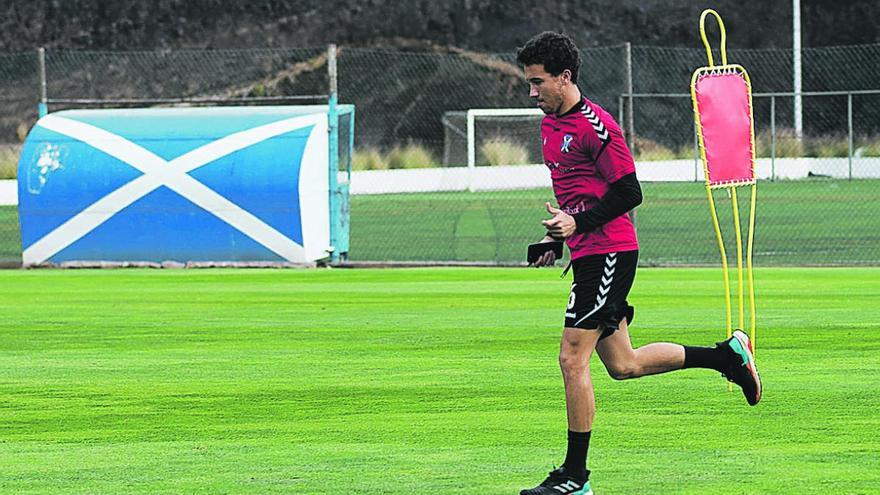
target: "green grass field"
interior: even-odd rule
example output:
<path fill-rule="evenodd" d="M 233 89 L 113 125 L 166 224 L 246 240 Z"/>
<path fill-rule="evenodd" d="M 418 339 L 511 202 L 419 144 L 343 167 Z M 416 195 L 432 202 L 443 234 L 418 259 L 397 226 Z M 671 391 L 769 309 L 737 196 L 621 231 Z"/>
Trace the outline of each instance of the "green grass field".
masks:
<path fill-rule="evenodd" d="M 556 353 L 569 282 L 558 279 L 558 270 L 491 269 L 323 270 L 70 270 L 0 271 L 0 312 L 0 493 L 85 493 L 510 494 L 539 481 L 563 456 L 565 433 L 564 403 Z M 610 380 L 596 359 L 592 368 L 599 404 L 590 457 L 595 490 L 600 495 L 656 493 L 695 494 L 880 494 L 880 305 L 880 269 L 824 269 L 762 268 L 757 271 L 759 306 L 758 364 L 765 382 L 765 400 L 752 409 L 713 372 L 693 370 L 623 382 Z M 721 281 L 717 269 L 641 269 L 629 301 L 637 307 L 632 333 L 636 345 L 664 339 L 698 346 L 722 339 Z"/>
<path fill-rule="evenodd" d="M 473 261 L 514 263 L 523 261 L 526 246 L 544 233 L 539 222 L 547 217 L 543 203 L 553 198 L 550 189 L 477 193 L 460 192 L 366 196 L 353 196 L 351 206 L 351 259 L 355 261 Z M 880 186 L 880 180 L 818 180 L 762 182 L 759 187 L 755 258 L 756 265 L 787 265 L 880 264 L 880 202 L 876 201 Z M 641 262 L 645 264 L 719 264 L 719 258 L 703 185 L 695 183 L 644 183 L 644 204 L 637 209 L 637 223 L 641 245 Z M 21 250 L 18 217 L 15 207 L 0 206 L 0 260 L 20 260 Z M 730 203 L 720 191 L 717 195 L 719 214 L 730 252 L 735 250 Z M 747 218 L 748 192 L 743 191 L 741 201 L 743 223 Z"/>

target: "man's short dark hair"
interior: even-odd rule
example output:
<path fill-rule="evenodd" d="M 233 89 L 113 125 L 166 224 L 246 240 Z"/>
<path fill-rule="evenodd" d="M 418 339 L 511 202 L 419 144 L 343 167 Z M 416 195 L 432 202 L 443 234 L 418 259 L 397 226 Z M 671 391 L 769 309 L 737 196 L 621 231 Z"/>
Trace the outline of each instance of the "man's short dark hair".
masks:
<path fill-rule="evenodd" d="M 522 47 L 517 49 L 517 62 L 523 66 L 543 64 L 545 70 L 553 76 L 557 76 L 567 69 L 571 71 L 572 81 L 577 82 L 579 67 L 581 61 L 579 51 L 572 39 L 565 34 L 549 31 L 545 31 L 533 37 Z"/>

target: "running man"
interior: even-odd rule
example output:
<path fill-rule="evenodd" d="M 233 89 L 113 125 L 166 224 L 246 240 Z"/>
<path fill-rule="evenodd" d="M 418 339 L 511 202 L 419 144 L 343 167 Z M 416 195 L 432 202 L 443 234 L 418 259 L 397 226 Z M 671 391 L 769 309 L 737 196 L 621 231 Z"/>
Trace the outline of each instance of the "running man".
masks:
<path fill-rule="evenodd" d="M 559 358 L 564 384 L 568 425 L 568 446 L 564 463 L 535 488 L 523 490 L 520 495 L 592 494 L 586 462 L 595 410 L 595 400 L 589 369 L 589 361 L 595 349 L 612 379 L 622 380 L 690 368 L 704 368 L 717 371 L 740 387 L 749 405 L 756 405 L 761 397 L 761 385 L 747 335 L 738 329 L 730 339 L 710 347 L 694 347 L 668 343 L 653 343 L 633 350 L 628 331 L 634 312 L 626 300 L 635 276 L 638 258 L 638 244 L 634 227 L 627 213 L 641 203 L 642 196 L 633 161 L 619 126 L 605 110 L 583 96 L 577 84 L 580 59 L 579 50 L 567 35 L 544 31 L 530 40 L 517 53 L 517 61 L 523 67 L 530 93 L 545 114 L 541 127 L 544 160 L 550 172 L 558 208 L 545 204 L 551 218 L 542 222 L 547 231 L 542 243 L 564 238 L 571 254 L 574 277 L 566 309 Z M 536 266 L 548 266 L 556 262 L 552 249 L 536 262 Z"/>

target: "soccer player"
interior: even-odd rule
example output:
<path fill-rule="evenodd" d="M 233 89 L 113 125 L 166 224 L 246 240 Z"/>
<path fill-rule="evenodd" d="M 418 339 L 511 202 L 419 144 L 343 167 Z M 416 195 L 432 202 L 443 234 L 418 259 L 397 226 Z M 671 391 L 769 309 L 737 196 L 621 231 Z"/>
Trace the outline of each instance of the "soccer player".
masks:
<path fill-rule="evenodd" d="M 517 52 L 517 61 L 523 68 L 531 96 L 545 115 L 541 127 L 544 161 L 550 172 L 558 208 L 545 204 L 551 218 L 542 222 L 547 231 L 542 243 L 564 238 L 570 251 L 574 276 L 566 309 L 559 358 L 564 384 L 568 425 L 568 448 L 562 466 L 554 471 L 537 487 L 521 491 L 521 495 L 592 494 L 586 462 L 595 410 L 595 400 L 589 369 L 589 360 L 595 350 L 612 378 L 622 380 L 690 368 L 704 368 L 717 371 L 739 386 L 750 406 L 759 403 L 762 390 L 749 339 L 744 332 L 736 330 L 731 338 L 712 347 L 696 347 L 667 343 L 652 343 L 633 350 L 628 330 L 635 312 L 626 300 L 637 270 L 638 244 L 633 225 L 627 213 L 641 203 L 642 196 L 633 161 L 619 126 L 607 112 L 582 94 L 577 84 L 581 62 L 578 49 L 567 35 L 545 31 L 530 40 Z M 555 255 L 551 249 L 537 260 L 536 267 L 555 264 Z"/>

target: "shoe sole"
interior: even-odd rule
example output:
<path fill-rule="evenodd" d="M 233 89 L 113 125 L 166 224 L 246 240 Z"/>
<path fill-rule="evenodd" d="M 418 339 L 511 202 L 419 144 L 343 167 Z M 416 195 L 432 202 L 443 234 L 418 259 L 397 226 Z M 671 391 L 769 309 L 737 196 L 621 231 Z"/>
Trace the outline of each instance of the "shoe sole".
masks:
<path fill-rule="evenodd" d="M 759 402 L 762 396 L 762 383 L 756 367 L 751 341 L 745 333 L 739 330 L 735 330 L 732 335 L 741 345 L 747 354 L 748 360 L 746 367 L 756 384 L 756 395 L 754 402 L 748 401 L 750 405 L 754 406 Z"/>
<path fill-rule="evenodd" d="M 568 495 L 594 495 L 594 493 L 590 487 L 588 486 L 584 486 L 586 487 L 583 487 L 579 490 L 575 492 L 572 492 Z M 528 491 L 529 490 L 522 490 L 519 495 L 522 495 Z"/>

